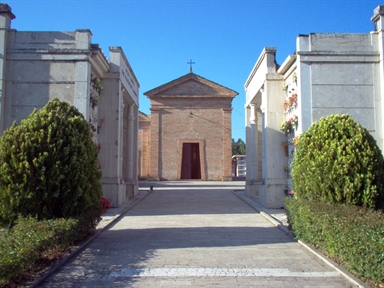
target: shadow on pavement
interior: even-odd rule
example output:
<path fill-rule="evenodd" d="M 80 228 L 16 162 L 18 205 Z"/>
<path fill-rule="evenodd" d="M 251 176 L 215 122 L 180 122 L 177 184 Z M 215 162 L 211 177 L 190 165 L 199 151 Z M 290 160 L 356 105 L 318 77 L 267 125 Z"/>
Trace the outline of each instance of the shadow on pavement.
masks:
<path fill-rule="evenodd" d="M 211 188 L 212 189 L 204 189 L 188 190 L 184 189 L 176 190 L 155 190 L 129 213 L 126 217 L 141 216 L 168 215 L 194 215 L 198 214 L 202 215 L 213 214 L 258 214 L 259 212 L 247 205 L 233 205 L 233 203 L 240 200 L 232 193 L 228 194 L 228 190 Z M 226 197 L 221 196 L 226 195 Z"/>
<path fill-rule="evenodd" d="M 115 230 L 111 229 L 102 233 L 99 237 L 104 243 L 101 248 L 104 250 L 114 250 L 118 249 L 124 251 L 125 249 L 137 251 L 142 251 L 138 254 L 146 254 L 142 252 L 154 249 L 194 248 L 209 247 L 227 247 L 244 246 L 266 244 L 273 244 L 297 242 L 274 227 L 190 227 L 176 228 L 172 227 L 170 228 L 149 228 L 137 229 Z"/>
<path fill-rule="evenodd" d="M 244 190 L 245 185 L 245 181 L 187 181 L 139 181 L 139 188 L 149 188 L 152 186 L 155 191 L 157 187 L 158 188 L 181 189 L 185 188 L 189 189 L 194 188 L 202 188 L 206 187 L 207 188 L 216 187 L 220 188 L 221 187 L 224 189 L 235 188 L 238 190 Z"/>
<path fill-rule="evenodd" d="M 85 279 L 76 275 L 84 275 L 96 273 L 99 267 L 105 266 L 104 271 L 118 272 L 126 268 L 135 268 L 160 267 L 167 265 L 175 266 L 180 259 L 182 267 L 188 267 L 189 263 L 194 266 L 196 253 L 205 253 L 192 248 L 205 248 L 222 249 L 222 254 L 224 258 L 226 253 L 236 253 L 233 248 L 240 246 L 281 244 L 295 241 L 274 227 L 209 227 L 175 228 L 157 228 L 135 229 L 116 230 L 112 227 L 109 231 L 105 231 L 82 252 L 80 257 L 75 259 L 70 267 L 62 269 L 55 278 L 53 283 L 46 282 L 47 287 L 63 287 L 69 284 L 67 279 L 71 277 L 71 283 L 83 287 Z M 113 287 L 119 287 L 119 280 L 124 287 L 141 280 L 137 278 L 129 278 L 122 279 L 110 277 L 105 274 L 102 280 L 100 277 L 94 279 L 87 277 L 87 287 L 97 287 L 101 280 L 103 284 L 113 283 Z M 169 253 L 162 250 L 172 251 L 172 249 L 182 249 L 178 253 L 174 252 L 172 258 L 158 257 L 160 253 Z M 203 263 L 199 263 L 203 267 L 207 263 L 218 260 L 207 256 Z M 161 258 L 163 262 L 158 262 L 157 258 Z"/>

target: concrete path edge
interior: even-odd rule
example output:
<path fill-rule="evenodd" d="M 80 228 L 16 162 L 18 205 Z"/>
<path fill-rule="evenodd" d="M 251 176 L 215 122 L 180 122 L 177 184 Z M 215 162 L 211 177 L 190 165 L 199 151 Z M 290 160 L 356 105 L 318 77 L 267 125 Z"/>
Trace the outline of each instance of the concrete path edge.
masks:
<path fill-rule="evenodd" d="M 137 195 L 129 199 L 126 203 L 121 206 L 117 208 L 113 208 L 109 209 L 106 213 L 101 216 L 101 220 L 98 224 L 94 232 L 90 235 L 87 238 L 64 254 L 62 257 L 37 275 L 33 280 L 27 283 L 24 287 L 28 287 L 33 288 L 38 287 L 39 284 L 52 274 L 63 265 L 79 253 L 102 232 L 107 229 L 121 219 L 125 213 L 131 209 L 141 201 L 147 197 L 152 191 L 150 190 L 141 190 Z"/>
<path fill-rule="evenodd" d="M 347 279 L 359 287 L 365 287 L 369 288 L 370 286 L 365 283 L 352 274 L 347 271 L 335 262 L 325 255 L 310 245 L 303 242 L 295 237 L 293 233 L 289 229 L 289 228 L 278 220 L 273 217 L 266 212 L 267 209 L 264 208 L 258 203 L 254 200 L 243 194 L 237 193 L 236 191 L 232 191 L 236 196 L 262 215 L 273 224 L 278 228 L 298 242 L 302 246 L 308 250 L 320 259 L 329 266 L 337 271 Z"/>

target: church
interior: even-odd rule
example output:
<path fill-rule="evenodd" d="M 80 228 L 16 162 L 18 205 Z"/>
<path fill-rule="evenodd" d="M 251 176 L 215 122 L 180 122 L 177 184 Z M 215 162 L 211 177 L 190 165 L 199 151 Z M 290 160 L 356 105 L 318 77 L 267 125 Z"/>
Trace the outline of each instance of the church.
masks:
<path fill-rule="evenodd" d="M 197 180 L 230 181 L 232 177 L 231 165 L 232 147 L 231 128 L 232 101 L 239 93 L 202 77 L 194 73 L 191 66 L 189 73 L 143 94 L 150 99 L 151 107 L 151 115 L 139 114 L 139 178 L 151 180 Z"/>

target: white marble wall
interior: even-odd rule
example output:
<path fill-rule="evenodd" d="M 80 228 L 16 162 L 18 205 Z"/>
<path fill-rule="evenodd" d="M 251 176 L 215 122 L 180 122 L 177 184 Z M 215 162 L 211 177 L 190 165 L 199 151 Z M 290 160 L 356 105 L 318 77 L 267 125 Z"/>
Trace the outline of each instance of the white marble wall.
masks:
<path fill-rule="evenodd" d="M 377 100 L 375 87 L 382 85 L 377 83 L 378 63 L 378 57 L 371 40 L 374 35 L 350 34 L 311 34 L 307 36 L 299 36 L 299 44 L 306 41 L 311 44 L 303 50 L 298 50 L 298 67 L 305 66 L 309 69 L 299 77 L 300 88 L 305 91 L 302 95 L 303 99 L 301 109 L 310 109 L 310 119 L 308 119 L 303 131 L 307 129 L 312 122 L 331 114 L 350 114 L 361 125 L 370 131 L 374 136 L 379 136 L 376 118 L 381 116 L 380 104 Z M 377 139 L 379 144 L 381 139 Z"/>
<path fill-rule="evenodd" d="M 21 32 L 14 30 L 9 30 L 6 45 L 6 88 L 4 94 L 6 109 L 9 113 L 5 113 L 2 124 L 2 130 L 10 126 L 12 122 L 27 118 L 33 110 L 41 108 L 50 100 L 55 97 L 68 101 L 78 108 L 87 120 L 89 113 L 89 87 L 91 66 L 88 55 L 90 50 L 91 34 L 90 30 L 80 30 L 73 32 Z M 81 44 L 76 43 L 81 40 Z"/>

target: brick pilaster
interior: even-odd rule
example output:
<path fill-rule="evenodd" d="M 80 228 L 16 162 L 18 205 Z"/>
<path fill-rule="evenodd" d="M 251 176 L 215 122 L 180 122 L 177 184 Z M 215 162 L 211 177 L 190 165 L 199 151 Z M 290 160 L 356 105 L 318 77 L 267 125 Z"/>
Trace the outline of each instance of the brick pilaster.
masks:
<path fill-rule="evenodd" d="M 161 126 L 160 119 L 160 115 L 161 109 L 151 108 L 151 128 L 150 137 L 151 141 L 150 142 L 150 151 L 149 168 L 149 172 L 148 179 L 151 180 L 158 180 L 160 179 L 159 170 L 159 161 L 160 157 L 159 144 L 160 136 L 161 138 L 160 131 L 160 124 Z"/>
<path fill-rule="evenodd" d="M 223 118 L 222 139 L 223 144 L 222 175 L 222 180 L 224 181 L 228 181 L 232 180 L 232 168 L 231 164 L 232 150 L 231 127 L 231 116 L 232 108 L 223 108 L 222 111 Z"/>

